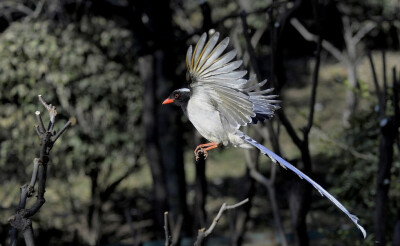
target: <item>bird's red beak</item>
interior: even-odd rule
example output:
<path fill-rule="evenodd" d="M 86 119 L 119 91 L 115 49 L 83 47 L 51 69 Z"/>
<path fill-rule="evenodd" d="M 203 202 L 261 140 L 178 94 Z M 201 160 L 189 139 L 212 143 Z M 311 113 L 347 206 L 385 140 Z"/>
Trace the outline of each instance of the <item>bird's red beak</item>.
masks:
<path fill-rule="evenodd" d="M 174 99 L 172 99 L 168 98 L 164 100 L 162 104 L 169 104 L 174 102 Z"/>

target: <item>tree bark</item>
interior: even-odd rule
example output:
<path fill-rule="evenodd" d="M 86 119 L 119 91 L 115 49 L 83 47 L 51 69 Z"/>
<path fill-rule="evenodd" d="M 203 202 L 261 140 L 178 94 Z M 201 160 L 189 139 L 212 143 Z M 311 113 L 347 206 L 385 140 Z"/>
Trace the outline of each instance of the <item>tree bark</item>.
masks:
<path fill-rule="evenodd" d="M 205 208 L 207 192 L 206 168 L 206 162 L 202 154 L 199 159 L 195 161 L 196 176 L 195 181 L 195 201 L 194 208 L 195 224 L 195 228 L 205 228 L 207 221 L 207 216 Z M 196 145 L 200 144 L 200 139 L 196 137 Z"/>
<path fill-rule="evenodd" d="M 302 4 L 302 0 L 296 0 L 291 11 L 286 11 L 284 14 L 278 15 L 277 20 L 273 20 L 273 13 L 270 11 L 271 47 L 272 52 L 271 57 L 272 61 L 271 68 L 273 75 L 271 79 L 273 80 L 275 88 L 280 91 L 286 81 L 284 69 L 283 58 L 284 56 L 281 38 L 287 24 L 296 11 Z M 307 233 L 306 218 L 310 205 L 311 189 L 310 185 L 297 183 L 290 190 L 288 197 L 292 226 L 295 237 L 296 245 L 306 246 L 309 245 L 309 241 Z M 305 139 L 301 140 L 294 130 L 292 125 L 285 115 L 282 109 L 278 111 L 279 118 L 285 127 L 293 141 L 300 150 L 302 155 L 302 159 L 304 167 L 302 170 L 305 174 L 310 175 L 311 169 L 311 160 L 308 145 L 307 136 L 305 133 Z M 279 23 L 281 27 L 277 28 L 274 25 L 275 21 Z"/>
<path fill-rule="evenodd" d="M 172 15 L 169 1 L 160 1 L 150 0 L 141 2 L 142 6 L 143 15 L 147 16 L 149 20 L 145 23 L 150 33 L 145 44 L 150 47 L 153 52 L 147 57 L 142 57 L 139 61 L 141 74 L 146 74 L 144 104 L 146 136 L 146 143 L 150 148 L 147 155 L 152 169 L 154 188 L 158 205 L 156 208 L 158 226 L 162 229 L 163 223 L 163 213 L 168 204 L 170 214 L 176 222 L 179 216 L 183 216 L 183 234 L 190 234 L 190 229 L 188 226 L 188 212 L 186 198 L 186 184 L 183 161 L 182 134 L 180 130 L 180 119 L 181 112 L 178 113 L 178 108 L 171 106 L 163 106 L 161 103 L 171 92 L 174 87 L 173 82 L 183 80 L 176 78 L 176 71 L 175 73 L 177 63 L 175 51 L 177 50 L 172 23 Z M 160 235 L 163 235 L 163 231 L 159 229 Z"/>
<path fill-rule="evenodd" d="M 388 193 L 390 186 L 390 170 L 392 165 L 393 159 L 393 147 L 396 135 L 394 134 L 397 130 L 392 119 L 385 118 L 381 120 L 381 138 L 379 146 L 379 154 L 378 175 L 377 184 L 376 199 L 375 222 L 375 241 L 380 243 L 378 245 L 386 245 L 386 239 L 385 239 L 387 220 L 386 222 L 387 214 L 389 197 L 388 199 Z"/>
<path fill-rule="evenodd" d="M 396 222 L 394 230 L 393 239 L 393 246 L 400 246 L 400 209 L 398 209 L 397 214 Z"/>
<path fill-rule="evenodd" d="M 243 194 L 240 194 L 240 199 L 247 197 L 250 201 L 236 211 L 236 218 L 234 226 L 234 231 L 231 238 L 231 246 L 238 246 L 242 245 L 244 237 L 246 230 L 246 224 L 249 218 L 251 206 L 252 206 L 252 201 L 255 194 L 255 180 L 251 177 L 249 168 L 247 163 L 246 166 L 246 172 L 244 178 L 243 176 L 244 182 L 244 190 Z M 246 157 L 247 155 L 246 162 L 251 160 L 255 167 L 258 167 L 259 159 L 259 152 L 256 150 L 246 150 Z M 261 142 L 262 138 L 260 139 L 256 135 L 255 140 Z"/>
<path fill-rule="evenodd" d="M 293 230 L 296 245 L 303 246 L 309 245 L 309 239 L 307 233 L 307 228 L 306 217 L 311 205 L 311 185 L 304 182 L 297 182 L 291 182 L 290 190 L 288 195 L 288 199 L 291 218 L 291 222 Z M 311 173 L 311 161 L 310 154 L 308 149 L 308 145 L 303 144 L 306 146 L 301 149 L 303 167 L 302 171 L 308 175 Z"/>
<path fill-rule="evenodd" d="M 156 106 L 155 85 L 153 75 L 155 73 L 153 68 L 154 58 L 150 55 L 139 58 L 139 67 L 140 75 L 145 87 L 144 90 L 144 100 L 143 119 L 145 127 L 146 139 L 146 153 L 153 180 L 154 212 L 155 225 L 161 229 L 164 222 L 162 211 L 168 211 L 167 193 L 166 184 L 164 173 L 164 168 L 160 159 L 160 150 L 157 140 L 157 128 L 155 118 L 157 113 L 156 110 Z"/>
<path fill-rule="evenodd" d="M 88 219 L 87 217 L 88 225 L 88 235 L 83 235 L 86 237 L 86 241 L 91 245 L 99 245 L 101 238 L 102 219 L 101 214 L 102 216 L 102 207 L 101 209 L 102 204 L 100 200 L 100 188 L 98 182 L 98 178 L 99 170 L 95 168 L 90 171 L 89 175 L 91 180 L 91 202 L 88 209 Z"/>

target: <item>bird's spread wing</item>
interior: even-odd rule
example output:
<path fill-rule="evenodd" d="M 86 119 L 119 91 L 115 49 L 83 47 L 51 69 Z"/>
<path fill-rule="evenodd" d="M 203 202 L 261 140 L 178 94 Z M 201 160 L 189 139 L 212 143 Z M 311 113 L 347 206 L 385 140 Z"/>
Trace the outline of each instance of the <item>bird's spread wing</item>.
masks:
<path fill-rule="evenodd" d="M 316 189 L 320 192 L 321 195 L 326 197 L 334 204 L 343 212 L 347 215 L 363 234 L 364 238 L 366 237 L 366 232 L 364 228 L 358 223 L 358 217 L 352 214 L 334 197 L 327 191 L 317 183 L 305 174 L 292 165 L 282 158 L 264 146 L 260 144 L 245 134 L 243 132 L 240 137 L 248 143 L 259 149 L 263 154 L 269 156 L 273 162 L 278 162 L 284 169 L 289 169 L 298 175 L 302 179 L 304 179 L 312 185 Z"/>
<path fill-rule="evenodd" d="M 186 63 L 188 71 L 188 79 L 191 82 L 190 87 L 193 95 L 201 93 L 203 97 L 209 98 L 214 107 L 218 110 L 231 126 L 237 129 L 241 126 L 252 123 L 272 117 L 275 109 L 280 107 L 274 104 L 280 102 L 275 99 L 277 95 L 264 95 L 270 93 L 273 89 L 261 90 L 266 81 L 258 83 L 253 79 L 248 80 L 243 78 L 247 72 L 246 70 L 238 70 L 242 63 L 242 60 L 233 61 L 236 55 L 236 50 L 232 50 L 224 53 L 229 43 L 229 38 L 224 39 L 218 43 L 219 33 L 216 33 L 207 40 L 207 35 L 204 33 L 199 40 L 194 49 L 190 46 L 187 52 Z"/>

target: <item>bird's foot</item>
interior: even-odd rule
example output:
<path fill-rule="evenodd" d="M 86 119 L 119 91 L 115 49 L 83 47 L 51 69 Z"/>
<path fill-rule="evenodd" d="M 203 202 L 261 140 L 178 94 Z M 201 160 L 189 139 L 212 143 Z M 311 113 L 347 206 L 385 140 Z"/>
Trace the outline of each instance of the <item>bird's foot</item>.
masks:
<path fill-rule="evenodd" d="M 205 143 L 207 144 L 202 144 L 198 145 L 194 151 L 194 153 L 196 157 L 196 161 L 198 161 L 200 157 L 200 153 L 202 153 L 205 160 L 208 156 L 208 150 L 210 150 L 216 148 L 221 144 L 218 143 Z"/>
<path fill-rule="evenodd" d="M 208 155 L 208 151 L 199 146 L 195 149 L 194 153 L 195 153 L 196 162 L 197 161 L 199 160 L 201 155 L 203 156 L 204 160 L 207 159 Z"/>

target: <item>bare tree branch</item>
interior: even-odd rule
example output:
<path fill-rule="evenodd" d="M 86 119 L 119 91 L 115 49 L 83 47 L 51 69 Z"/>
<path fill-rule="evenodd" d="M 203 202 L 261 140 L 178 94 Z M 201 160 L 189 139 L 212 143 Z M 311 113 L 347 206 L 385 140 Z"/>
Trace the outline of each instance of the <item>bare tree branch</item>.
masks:
<path fill-rule="evenodd" d="M 313 72 L 313 76 L 311 96 L 309 108 L 309 115 L 307 125 L 303 128 L 304 139 L 308 139 L 308 136 L 314 121 L 314 115 L 316 99 L 318 82 L 319 71 L 321 58 L 321 47 L 323 40 L 321 36 L 322 35 L 318 35 L 317 41 L 317 49 L 315 55 L 316 60 L 315 65 L 315 67 Z"/>
<path fill-rule="evenodd" d="M 42 104 L 48 111 L 50 116 L 50 120 L 48 130 L 50 132 L 54 131 L 53 130 L 54 124 L 56 115 L 57 115 L 56 107 L 51 105 L 52 104 L 47 104 L 44 100 L 40 94 L 39 97 L 38 95 L 39 100 Z"/>
<path fill-rule="evenodd" d="M 178 244 L 182 228 L 183 224 L 183 219 L 184 219 L 182 214 L 179 214 L 178 219 L 177 217 L 177 222 L 176 222 L 174 227 L 173 228 L 171 238 L 172 236 L 172 240 L 171 245 L 174 246 Z"/>
<path fill-rule="evenodd" d="M 359 29 L 357 33 L 353 36 L 353 40 L 354 44 L 358 44 L 361 40 L 362 38 L 376 27 L 376 23 L 372 22 L 367 22 L 366 24 Z"/>
<path fill-rule="evenodd" d="M 170 246 L 171 244 L 171 237 L 169 232 L 168 217 L 168 212 L 164 212 L 164 223 L 165 239 L 165 246 Z"/>
<path fill-rule="evenodd" d="M 13 1 L 4 1 L 0 3 L 0 8 L 2 12 L 3 10 L 4 9 L 9 8 L 18 11 L 27 15 L 31 15 L 33 12 L 30 8 L 20 3 Z"/>
<path fill-rule="evenodd" d="M 45 0 L 41 0 L 41 2 L 40 0 L 38 4 L 37 4 L 35 9 L 31 16 L 31 17 L 35 19 L 36 18 L 39 16 L 43 8 L 44 4 L 47 1 Z"/>
<path fill-rule="evenodd" d="M 232 205 L 228 205 L 225 203 L 222 205 L 217 215 L 214 219 L 212 223 L 208 229 L 203 228 L 198 231 L 198 234 L 197 239 L 194 244 L 196 246 L 201 245 L 203 244 L 206 237 L 212 233 L 214 229 L 221 217 L 224 211 L 225 212 L 227 210 L 233 209 L 238 207 L 241 206 L 249 201 L 249 200 L 247 197 L 246 199 L 238 203 Z"/>
<path fill-rule="evenodd" d="M 38 124 L 39 135 L 41 135 L 45 132 L 45 128 L 43 122 L 41 118 L 40 111 L 36 111 L 35 114 Z"/>
<path fill-rule="evenodd" d="M 246 162 L 248 167 L 250 175 L 253 179 L 262 184 L 266 187 L 270 201 L 272 205 L 273 213 L 276 226 L 278 231 L 281 238 L 282 245 L 287 245 L 285 234 L 281 220 L 275 194 L 274 184 L 276 171 L 276 168 L 273 164 L 271 167 L 271 179 L 268 179 L 264 176 L 257 170 L 255 162 L 248 158 L 250 156 L 246 154 L 247 160 Z M 241 11 L 241 17 L 243 32 L 246 42 L 247 51 L 249 55 L 250 61 L 258 81 L 262 80 L 261 74 L 259 68 L 251 39 L 248 32 L 247 15 L 245 11 Z M 272 126 L 271 122 L 265 122 L 268 127 L 268 131 L 273 148 L 277 153 L 280 153 L 279 143 L 274 130 Z M 266 139 L 268 139 L 267 135 L 264 131 L 262 135 Z M 255 128 L 261 132 L 263 128 L 259 127 Z"/>
<path fill-rule="evenodd" d="M 384 106 L 384 102 L 380 88 L 378 80 L 374 63 L 372 56 L 370 51 L 368 51 L 368 56 L 371 67 L 372 74 L 373 76 L 373 80 L 377 97 L 379 102 L 379 113 L 380 117 L 383 117 L 384 111 L 383 112 Z"/>
<path fill-rule="evenodd" d="M 24 236 L 26 246 L 34 246 L 34 244 L 33 231 L 32 226 L 30 226 L 24 231 L 23 232 L 23 238 Z"/>
<path fill-rule="evenodd" d="M 318 38 L 317 35 L 310 33 L 300 22 L 297 18 L 293 18 L 289 21 L 292 25 L 303 37 L 305 39 L 308 41 L 312 41 L 317 42 Z M 340 50 L 335 47 L 334 45 L 329 42 L 323 39 L 322 43 L 322 47 L 330 53 L 338 60 L 346 63 L 348 62 L 348 58 L 344 55 L 342 54 Z"/>
<path fill-rule="evenodd" d="M 271 169 L 271 179 L 267 178 L 258 171 L 253 163 L 247 160 L 247 164 L 250 172 L 250 176 L 259 183 L 263 185 L 267 190 L 268 192 L 269 198 L 274 216 L 275 223 L 278 230 L 282 245 L 288 245 L 288 243 L 286 239 L 284 228 L 279 215 L 279 209 L 276 198 L 274 184 L 275 177 L 276 171 L 276 165 L 271 165 L 274 170 L 273 172 Z"/>
<path fill-rule="evenodd" d="M 35 158 L 34 161 L 34 166 L 32 174 L 31 181 L 28 187 L 28 197 L 32 196 L 32 195 L 34 192 L 34 187 L 36 183 L 37 175 L 40 162 L 40 160 L 39 158 Z"/>
<path fill-rule="evenodd" d="M 27 246 L 34 246 L 32 224 L 30 218 L 37 213 L 45 202 L 45 198 L 44 198 L 47 175 L 47 167 L 49 160 L 49 154 L 55 142 L 66 129 L 72 124 L 69 120 L 59 133 L 55 134 L 54 128 L 55 117 L 57 113 L 54 106 L 45 102 L 43 98 L 39 94 L 38 98 L 45 108 L 49 111 L 50 117 L 50 121 L 48 129 L 45 129 L 39 110 L 35 112 L 36 119 L 39 125 L 34 127 L 40 139 L 40 157 L 34 159 L 34 166 L 30 183 L 29 185 L 23 185 L 21 188 L 21 193 L 18 207 L 15 215 L 11 216 L 8 221 L 12 227 L 10 245 L 12 246 L 16 245 L 17 231 L 22 232 Z M 33 195 L 36 181 L 38 179 L 38 189 L 36 201 L 31 208 L 25 209 L 27 198 Z"/>
<path fill-rule="evenodd" d="M 52 139 L 53 143 L 54 142 L 67 130 L 70 126 L 75 124 L 75 118 L 71 118 L 60 130 Z"/>

